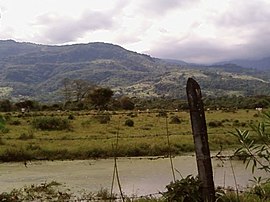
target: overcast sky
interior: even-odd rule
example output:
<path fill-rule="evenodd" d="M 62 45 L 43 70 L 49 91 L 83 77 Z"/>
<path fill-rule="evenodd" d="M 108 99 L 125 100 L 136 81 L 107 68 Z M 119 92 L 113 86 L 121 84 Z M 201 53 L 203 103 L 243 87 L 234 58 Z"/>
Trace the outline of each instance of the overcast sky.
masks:
<path fill-rule="evenodd" d="M 0 39 L 13 39 L 17 41 L 45 44 L 71 44 L 75 43 L 104 42 L 116 44 L 133 51 L 149 54 L 154 57 L 176 59 L 190 62 L 205 63 L 242 58 L 262 58 L 270 55 L 270 0 L 0 0 Z"/>

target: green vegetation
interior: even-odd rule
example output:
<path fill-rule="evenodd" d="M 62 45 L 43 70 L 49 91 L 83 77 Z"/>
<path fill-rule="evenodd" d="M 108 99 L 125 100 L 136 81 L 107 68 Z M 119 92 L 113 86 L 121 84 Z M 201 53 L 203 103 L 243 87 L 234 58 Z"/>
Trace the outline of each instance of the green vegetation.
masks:
<path fill-rule="evenodd" d="M 53 181 L 48 183 L 44 183 L 37 185 L 26 186 L 22 188 L 18 189 L 13 189 L 12 191 L 0 193 L 0 200 L 9 202 L 34 201 L 104 201 L 120 201 L 120 196 L 114 193 L 111 194 L 107 189 L 102 188 L 95 193 L 82 191 L 79 193 L 74 193 L 67 189 L 62 187 L 60 183 Z M 126 202 L 132 202 L 166 202 L 170 201 L 174 202 L 186 202 L 184 201 L 193 202 L 202 202 L 201 196 L 199 194 L 199 187 L 200 183 L 197 178 L 191 176 L 187 176 L 187 177 L 177 181 L 173 182 L 166 186 L 166 191 L 157 196 L 124 196 Z M 253 202 L 257 201 L 264 202 L 268 202 L 270 199 L 270 183 L 268 182 L 266 183 L 256 184 L 251 188 L 245 191 L 238 194 L 232 189 L 227 189 L 217 188 L 216 193 L 216 202 Z"/>
<path fill-rule="evenodd" d="M 32 124 L 33 128 L 43 130 L 70 130 L 71 128 L 71 126 L 68 120 L 69 119 L 65 119 L 58 117 L 36 117 L 38 118 L 34 118 L 34 121 L 33 119 Z"/>
<path fill-rule="evenodd" d="M 74 112 L 64 111 L 30 112 L 23 114 L 14 112 L 10 113 L 2 113 L 2 117 L 9 117 L 4 126 L 10 130 L 1 133 L 0 156 L 1 161 L 22 161 L 32 159 L 76 159 L 105 158 L 110 157 L 114 154 L 112 146 L 116 141 L 117 135 L 119 147 L 118 152 L 118 156 L 149 156 L 168 155 L 169 149 L 167 138 L 167 126 L 171 144 L 170 148 L 172 155 L 181 155 L 181 154 L 194 151 L 194 146 L 191 131 L 189 112 L 185 111 L 161 111 L 147 110 L 145 111 L 108 111 L 103 113 L 96 111 L 80 111 Z M 210 146 L 211 150 L 218 150 L 222 144 L 224 150 L 234 148 L 238 145 L 237 140 L 230 132 L 237 119 L 243 129 L 242 123 L 248 124 L 257 123 L 260 119 L 260 113 L 254 110 L 239 110 L 232 112 L 219 111 L 206 111 L 207 122 L 222 122 L 222 126 L 212 127 L 208 128 Z M 132 125 L 131 119 L 134 123 L 133 127 L 127 127 L 127 124 Z"/>
<path fill-rule="evenodd" d="M 164 193 L 163 194 L 164 198 L 168 201 L 185 201 L 196 202 L 203 201 L 201 197 L 199 189 L 200 189 L 200 180 L 199 182 L 198 178 L 195 178 L 189 175 L 189 176 L 180 180 L 174 181 L 176 182 L 171 182 L 170 184 L 166 186 L 167 191 Z"/>
<path fill-rule="evenodd" d="M 251 127 L 251 131 L 247 130 L 243 130 L 237 129 L 235 133 L 233 133 L 238 140 L 240 144 L 240 147 L 236 150 L 235 155 L 241 157 L 239 158 L 243 159 L 247 166 L 252 163 L 252 171 L 254 172 L 255 168 L 258 169 L 263 170 L 267 172 L 270 172 L 270 135 L 269 131 L 270 127 L 270 112 L 264 112 L 262 113 L 263 121 L 258 123 L 259 124 L 252 124 Z"/>
<path fill-rule="evenodd" d="M 128 119 L 125 121 L 125 125 L 131 127 L 135 126 L 134 125 L 134 121 L 132 119 Z"/>
<path fill-rule="evenodd" d="M 233 64 L 228 64 L 208 66 L 168 61 L 151 57 L 151 56 L 130 51 L 116 45 L 105 43 L 101 43 L 77 44 L 65 46 L 46 46 L 38 44 L 24 43 L 20 43 L 9 40 L 2 40 L 0 43 L 0 63 L 2 76 L 0 81 L 1 97 L 7 99 L 11 97 L 14 98 L 29 97 L 36 100 L 43 101 L 67 101 L 68 95 L 59 93 L 59 88 L 66 88 L 61 81 L 65 78 L 91 82 L 91 83 L 109 87 L 119 94 L 131 97 L 157 97 L 184 98 L 186 81 L 188 77 L 193 77 L 200 83 L 204 90 L 204 94 L 208 96 L 217 97 L 226 95 L 234 96 L 270 95 L 269 71 L 267 67 L 262 71 L 255 69 L 244 68 Z M 130 109 L 131 105 L 125 105 Z"/>

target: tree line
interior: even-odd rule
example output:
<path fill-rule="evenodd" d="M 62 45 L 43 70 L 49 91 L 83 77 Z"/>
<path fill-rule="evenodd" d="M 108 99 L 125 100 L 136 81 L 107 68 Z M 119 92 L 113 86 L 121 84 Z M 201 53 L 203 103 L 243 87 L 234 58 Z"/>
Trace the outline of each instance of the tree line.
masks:
<path fill-rule="evenodd" d="M 84 80 L 80 80 L 64 79 L 62 82 L 62 86 L 59 90 L 59 94 L 61 94 L 63 99 L 56 103 L 40 103 L 34 100 L 24 100 L 15 102 L 5 99 L 0 100 L 0 111 L 5 112 L 21 110 L 23 108 L 27 110 L 41 111 L 46 110 L 89 110 L 93 109 L 100 110 L 128 110 L 139 109 L 137 110 L 156 109 L 173 110 L 177 109 L 182 110 L 188 110 L 187 99 L 177 99 L 169 97 L 158 97 L 146 98 L 130 97 L 123 95 L 114 95 L 113 89 L 96 85 Z M 265 96 L 251 96 L 247 97 L 243 96 L 232 96 L 210 97 L 204 97 L 204 106 L 208 109 L 243 109 L 266 108 L 270 107 L 270 96 Z"/>

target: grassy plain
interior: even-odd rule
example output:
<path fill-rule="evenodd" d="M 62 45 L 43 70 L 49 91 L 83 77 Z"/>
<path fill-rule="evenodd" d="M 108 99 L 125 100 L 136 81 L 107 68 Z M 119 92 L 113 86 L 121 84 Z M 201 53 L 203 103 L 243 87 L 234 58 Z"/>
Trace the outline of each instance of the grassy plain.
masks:
<path fill-rule="evenodd" d="M 117 156 L 147 156 L 168 155 L 170 147 L 172 155 L 180 155 L 187 152 L 193 152 L 194 148 L 189 117 L 189 112 L 185 111 L 174 112 L 176 111 L 167 112 L 167 118 L 163 116 L 157 111 L 144 112 L 140 111 L 126 112 L 127 111 L 109 112 L 110 121 L 101 124 L 96 111 L 82 111 L 80 112 L 31 112 L 23 116 L 19 113 L 14 112 L 10 113 L 2 114 L 7 120 L 5 126 L 8 129 L 1 133 L 0 150 L 0 161 L 21 161 L 37 159 L 74 159 L 103 158 L 112 157 L 115 153 L 114 148 L 118 140 Z M 240 110 L 233 112 L 220 111 L 207 111 L 206 114 L 210 147 L 211 150 L 218 150 L 222 144 L 223 149 L 229 149 L 236 146 L 237 142 L 233 135 L 229 134 L 236 128 L 249 129 L 249 124 L 258 122 L 260 118 L 257 111 L 253 110 Z M 32 121 L 40 117 L 58 117 L 66 119 L 70 122 L 71 128 L 64 130 L 42 130 L 33 128 Z M 127 119 L 134 120 L 134 127 L 124 125 Z M 181 123 L 170 123 L 171 118 L 177 116 Z M 170 146 L 169 148 L 167 136 L 169 135 Z"/>

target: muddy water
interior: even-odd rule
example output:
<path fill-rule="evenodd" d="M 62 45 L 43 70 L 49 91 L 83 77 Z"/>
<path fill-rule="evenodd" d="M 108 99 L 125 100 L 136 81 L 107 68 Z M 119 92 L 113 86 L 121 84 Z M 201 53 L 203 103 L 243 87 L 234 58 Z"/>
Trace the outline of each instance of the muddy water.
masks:
<path fill-rule="evenodd" d="M 0 192 L 8 191 L 13 188 L 17 188 L 32 184 L 38 184 L 54 180 L 58 182 L 63 183 L 65 187 L 77 192 L 82 190 L 95 192 L 101 188 L 106 188 L 110 189 L 112 178 L 114 162 L 113 159 L 103 159 L 105 160 L 61 161 L 40 161 L 28 163 L 26 168 L 23 163 L 4 163 L 0 164 Z M 118 166 L 121 183 L 123 191 L 128 195 L 134 194 L 141 195 L 163 191 L 165 187 L 172 179 L 171 169 L 169 159 L 160 158 L 155 160 L 151 160 L 144 158 L 120 158 L 118 161 Z M 212 160 L 215 185 L 235 187 L 235 184 L 231 166 L 229 161 L 223 162 L 216 160 Z M 174 166 L 179 172 L 176 173 L 176 178 L 181 179 L 181 175 L 184 177 L 190 174 L 196 175 L 197 171 L 195 158 L 190 156 L 180 156 L 173 159 Z M 232 163 L 236 176 L 236 180 L 239 187 L 243 188 L 249 185 L 249 181 L 253 176 L 249 168 L 247 171 L 241 161 L 233 161 Z M 256 176 L 267 176 L 263 171 L 253 174 Z M 115 192 L 117 192 L 117 188 L 115 184 Z"/>

